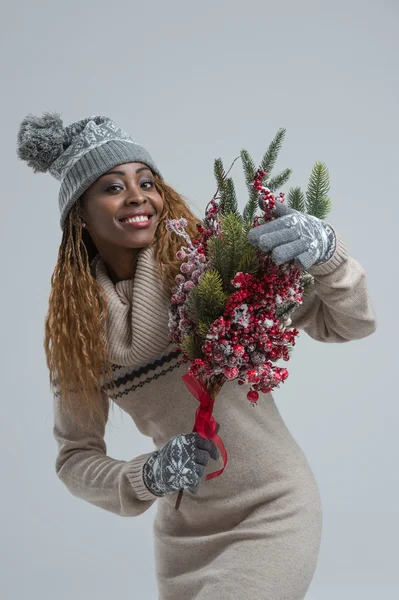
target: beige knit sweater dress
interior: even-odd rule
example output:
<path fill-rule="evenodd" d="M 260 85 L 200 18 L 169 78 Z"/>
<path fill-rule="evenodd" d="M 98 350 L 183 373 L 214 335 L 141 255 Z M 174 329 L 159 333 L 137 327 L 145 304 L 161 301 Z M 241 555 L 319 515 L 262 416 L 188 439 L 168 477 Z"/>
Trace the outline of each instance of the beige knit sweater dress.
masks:
<path fill-rule="evenodd" d="M 189 393 L 182 379 L 189 366 L 181 363 L 181 353 L 170 340 L 167 327 L 169 298 L 161 287 L 152 246 L 141 250 L 134 279 L 112 283 L 103 261 L 98 255 L 92 262 L 92 272 L 107 294 L 110 319 L 108 329 L 109 351 L 117 388 L 111 395 L 102 393 L 102 410 L 95 427 L 80 429 L 70 414 L 60 410 L 58 391 L 54 395 L 54 436 L 57 442 L 56 473 L 72 494 L 103 509 L 125 517 L 140 516 L 156 502 L 157 508 L 154 526 L 155 565 L 160 600 L 300 600 L 304 598 L 315 571 L 321 539 L 322 514 L 318 487 L 306 458 L 287 428 L 271 394 L 261 394 L 257 407 L 252 407 L 246 397 L 248 386 L 238 386 L 236 381 L 226 383 L 216 399 L 214 415 L 221 427 L 220 432 L 228 453 L 228 462 L 223 475 L 207 481 L 203 479 L 197 496 L 184 493 L 179 511 L 175 511 L 176 493 L 158 499 L 143 485 L 142 468 L 150 453 L 119 461 L 108 455 L 104 437 L 111 399 L 132 418 L 139 432 L 153 439 L 154 449 L 161 448 L 173 435 L 192 432 L 198 401 Z M 359 262 L 349 256 L 345 243 L 336 231 L 337 249 L 327 263 L 309 269 L 315 280 L 315 288 L 293 315 L 291 324 L 321 342 L 345 342 L 366 337 L 376 330 L 376 319 L 367 288 L 366 274 Z M 205 474 L 222 468 L 223 462 L 209 461 Z M 295 394 L 294 381 L 286 382 Z"/>

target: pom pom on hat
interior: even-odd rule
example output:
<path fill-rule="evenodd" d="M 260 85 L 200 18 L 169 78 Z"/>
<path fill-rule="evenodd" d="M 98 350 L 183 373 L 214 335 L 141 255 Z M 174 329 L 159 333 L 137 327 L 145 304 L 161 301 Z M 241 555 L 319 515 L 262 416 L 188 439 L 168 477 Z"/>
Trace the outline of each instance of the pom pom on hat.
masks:
<path fill-rule="evenodd" d="M 42 117 L 38 117 L 31 114 L 25 117 L 21 123 L 18 133 L 17 155 L 20 159 L 25 161 L 36 172 L 46 172 L 54 161 L 60 156 L 63 151 L 64 133 L 63 123 L 60 114 L 53 112 L 45 112 Z"/>
<path fill-rule="evenodd" d="M 48 172 L 61 183 L 58 200 L 61 214 L 60 221 L 61 230 L 64 228 L 67 216 L 74 203 L 78 200 L 87 188 L 103 174 L 117 165 L 132 162 L 145 163 L 158 177 L 163 178 L 156 164 L 147 150 L 133 139 L 128 133 L 124 131 L 110 118 L 102 115 L 92 115 L 64 127 L 60 113 L 45 111 L 41 117 L 30 114 L 25 117 L 19 126 L 17 140 L 17 155 L 31 167 L 34 172 Z"/>

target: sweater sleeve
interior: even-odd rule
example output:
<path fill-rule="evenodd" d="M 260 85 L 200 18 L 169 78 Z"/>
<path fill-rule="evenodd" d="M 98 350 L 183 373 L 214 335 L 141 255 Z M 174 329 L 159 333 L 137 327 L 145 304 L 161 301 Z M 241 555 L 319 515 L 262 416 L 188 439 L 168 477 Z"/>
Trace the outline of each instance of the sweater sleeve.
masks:
<path fill-rule="evenodd" d="M 311 293 L 304 299 L 302 304 L 291 315 L 291 327 L 304 330 L 309 336 L 318 341 L 333 343 L 341 343 L 366 337 L 373 333 L 377 329 L 376 317 L 368 291 L 366 273 L 362 266 L 353 258 L 348 255 L 347 245 L 333 227 L 336 238 L 336 250 L 329 260 L 324 263 L 312 266 L 308 271 L 314 278 L 314 284 Z"/>
<path fill-rule="evenodd" d="M 138 516 L 150 508 L 157 498 L 145 486 L 142 475 L 144 465 L 151 453 L 143 454 L 129 461 L 117 460 L 107 455 L 107 450 L 104 438 L 106 425 L 109 413 L 109 399 L 106 393 L 102 394 L 99 414 L 95 418 L 91 425 L 78 425 L 72 414 L 63 406 L 61 411 L 58 390 L 53 395 L 54 419 L 53 434 L 58 446 L 58 452 L 55 462 L 55 469 L 58 477 L 73 495 L 101 508 L 122 516 Z"/>

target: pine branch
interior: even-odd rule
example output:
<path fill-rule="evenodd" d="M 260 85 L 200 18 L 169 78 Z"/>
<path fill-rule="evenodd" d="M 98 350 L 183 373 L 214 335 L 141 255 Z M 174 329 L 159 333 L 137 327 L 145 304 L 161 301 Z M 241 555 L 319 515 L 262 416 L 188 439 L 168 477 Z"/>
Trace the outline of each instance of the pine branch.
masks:
<path fill-rule="evenodd" d="M 266 173 L 266 178 L 265 185 L 273 192 L 287 182 L 292 172 L 290 169 L 286 169 L 281 173 L 268 181 L 268 179 L 277 159 L 279 151 L 283 142 L 285 134 L 285 129 L 280 129 L 275 136 L 264 155 L 261 163 L 261 167 Z M 247 150 L 243 149 L 240 154 L 242 160 L 246 184 L 249 191 L 249 199 L 243 211 L 243 217 L 245 221 L 249 221 L 252 224 L 258 208 L 259 193 L 253 189 L 252 183 L 256 173 L 256 169 L 255 164 Z"/>
<path fill-rule="evenodd" d="M 332 207 L 331 201 L 327 194 L 329 190 L 329 173 L 326 165 L 321 162 L 316 162 L 312 170 L 308 185 L 306 196 L 307 213 L 321 219 L 325 219 Z"/>
<path fill-rule="evenodd" d="M 280 128 L 272 141 L 263 157 L 261 164 L 261 168 L 266 172 L 267 178 L 269 178 L 276 161 L 284 139 L 286 131 L 284 128 Z"/>
<path fill-rule="evenodd" d="M 253 189 L 249 193 L 249 199 L 243 211 L 243 217 L 245 221 L 249 221 L 252 225 L 257 211 L 259 207 L 258 200 L 259 196 L 257 190 Z"/>
<path fill-rule="evenodd" d="M 219 191 L 220 190 L 224 188 L 224 182 L 226 175 L 224 169 L 223 162 L 221 158 L 219 158 L 214 160 L 214 173 L 217 183 Z"/>
<path fill-rule="evenodd" d="M 222 159 L 219 158 L 214 160 L 214 173 L 216 180 L 218 188 L 214 196 L 215 199 L 218 194 L 220 195 L 219 205 L 222 213 L 225 208 L 226 197 L 225 192 L 226 183 L 225 185 L 226 174 L 224 168 Z"/>
<path fill-rule="evenodd" d="M 293 310 L 297 305 L 295 303 L 289 302 L 285 302 L 281 305 L 277 306 L 275 310 L 275 314 L 276 318 L 281 319 L 285 316 L 289 316 Z"/>
<path fill-rule="evenodd" d="M 198 337 L 194 334 L 192 335 L 188 335 L 184 337 L 182 341 L 181 346 L 183 353 L 187 355 L 190 359 L 201 358 L 204 356 L 201 348 L 202 344 Z"/>
<path fill-rule="evenodd" d="M 249 273 L 255 276 L 259 270 L 259 260 L 256 249 L 255 247 L 249 245 L 244 251 L 241 259 L 239 263 L 237 268 L 237 272 Z"/>
<path fill-rule="evenodd" d="M 203 319 L 205 320 L 199 322 L 198 329 L 198 331 L 202 341 L 205 341 L 205 339 L 211 325 L 215 319 L 207 318 L 209 319 Z"/>
<path fill-rule="evenodd" d="M 231 280 L 234 276 L 236 272 L 244 250 L 248 244 L 243 232 L 243 225 L 242 216 L 231 213 L 229 213 L 221 217 L 221 230 L 228 243 L 229 251 L 229 266 L 228 271 L 229 289 L 231 286 Z"/>
<path fill-rule="evenodd" d="M 287 205 L 292 208 L 301 212 L 306 213 L 306 201 L 304 193 L 301 190 L 299 186 L 295 188 L 290 188 L 287 197 Z"/>
<path fill-rule="evenodd" d="M 233 167 L 235 163 L 239 158 L 239 156 L 234 159 L 227 173 L 224 170 L 223 163 L 221 158 L 215 159 L 214 164 L 214 172 L 218 187 L 212 199 L 217 199 L 222 213 L 226 210 L 225 206 L 226 202 L 226 180 L 228 175 Z M 210 203 L 209 201 L 205 209 L 205 214 L 207 211 Z"/>
<path fill-rule="evenodd" d="M 308 297 L 312 292 L 314 288 L 314 278 L 310 273 L 306 272 L 304 272 L 302 277 L 301 280 L 301 285 L 303 286 L 304 290 L 302 296 L 302 298 Z"/>
<path fill-rule="evenodd" d="M 187 300 L 187 305 L 186 303 L 187 311 L 188 315 L 192 321 L 197 325 L 201 317 L 201 309 L 199 296 L 198 291 L 198 287 L 194 287 Z"/>
<path fill-rule="evenodd" d="M 223 282 L 221 276 L 217 271 L 212 269 L 205 272 L 202 277 L 198 285 L 198 294 L 200 314 L 200 321 L 205 321 L 211 318 L 214 320 L 222 313 L 226 303 L 226 295 L 223 289 Z"/>
<path fill-rule="evenodd" d="M 250 182 L 254 179 L 256 172 L 256 168 L 255 164 L 248 151 L 243 148 L 240 153 L 241 158 L 246 182 L 249 187 L 247 189 L 252 189 Z"/>
<path fill-rule="evenodd" d="M 226 291 L 229 287 L 230 282 L 229 275 L 229 246 L 227 240 L 219 237 L 214 237 L 208 240 L 208 255 L 210 266 L 211 268 L 216 270 L 220 275 L 223 282 L 223 286 Z"/>
<path fill-rule="evenodd" d="M 249 194 L 249 199 L 244 209 L 243 213 L 243 217 L 245 221 L 250 221 L 252 225 L 256 212 L 258 208 L 258 192 L 253 188 L 252 183 L 256 173 L 256 167 L 254 162 L 249 154 L 247 150 L 243 149 L 240 154 L 241 156 L 245 179 Z"/>
<path fill-rule="evenodd" d="M 285 169 L 284 171 L 275 177 L 266 182 L 265 185 L 273 192 L 277 190 L 283 186 L 288 180 L 292 174 L 292 170 L 290 169 Z"/>
<path fill-rule="evenodd" d="M 235 189 L 234 183 L 232 178 L 227 178 L 225 184 L 225 200 L 223 209 L 221 209 L 221 214 L 233 213 L 239 215 L 237 199 Z"/>
<path fill-rule="evenodd" d="M 246 240 L 247 240 L 249 232 L 253 227 L 253 218 L 252 220 L 248 219 L 243 222 L 243 234 Z"/>

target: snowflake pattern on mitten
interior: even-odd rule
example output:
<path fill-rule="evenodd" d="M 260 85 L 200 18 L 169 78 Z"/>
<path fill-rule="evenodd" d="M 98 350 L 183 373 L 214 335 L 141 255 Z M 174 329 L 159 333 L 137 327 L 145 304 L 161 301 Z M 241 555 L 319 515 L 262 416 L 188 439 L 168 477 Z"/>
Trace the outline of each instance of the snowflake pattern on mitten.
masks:
<path fill-rule="evenodd" d="M 183 489 L 196 488 L 198 484 L 203 471 L 196 463 L 196 456 L 198 453 L 196 442 L 196 434 L 174 436 L 161 450 L 154 452 L 149 458 L 144 466 L 143 472 L 144 482 L 147 488 L 153 493 L 158 496 Z"/>
<path fill-rule="evenodd" d="M 308 269 L 312 266 L 323 263 L 330 259 L 336 249 L 336 237 L 332 227 L 317 217 L 298 211 L 277 201 L 273 212 L 276 218 L 266 223 L 252 228 L 248 235 L 248 242 L 265 252 L 271 251 L 272 260 L 279 265 L 294 258 L 304 269 Z"/>
<path fill-rule="evenodd" d="M 320 260 L 313 264 L 315 265 L 323 264 L 328 261 L 333 255 L 336 249 L 336 236 L 332 228 L 329 224 L 322 222 L 327 235 L 327 250 L 324 257 Z"/>

